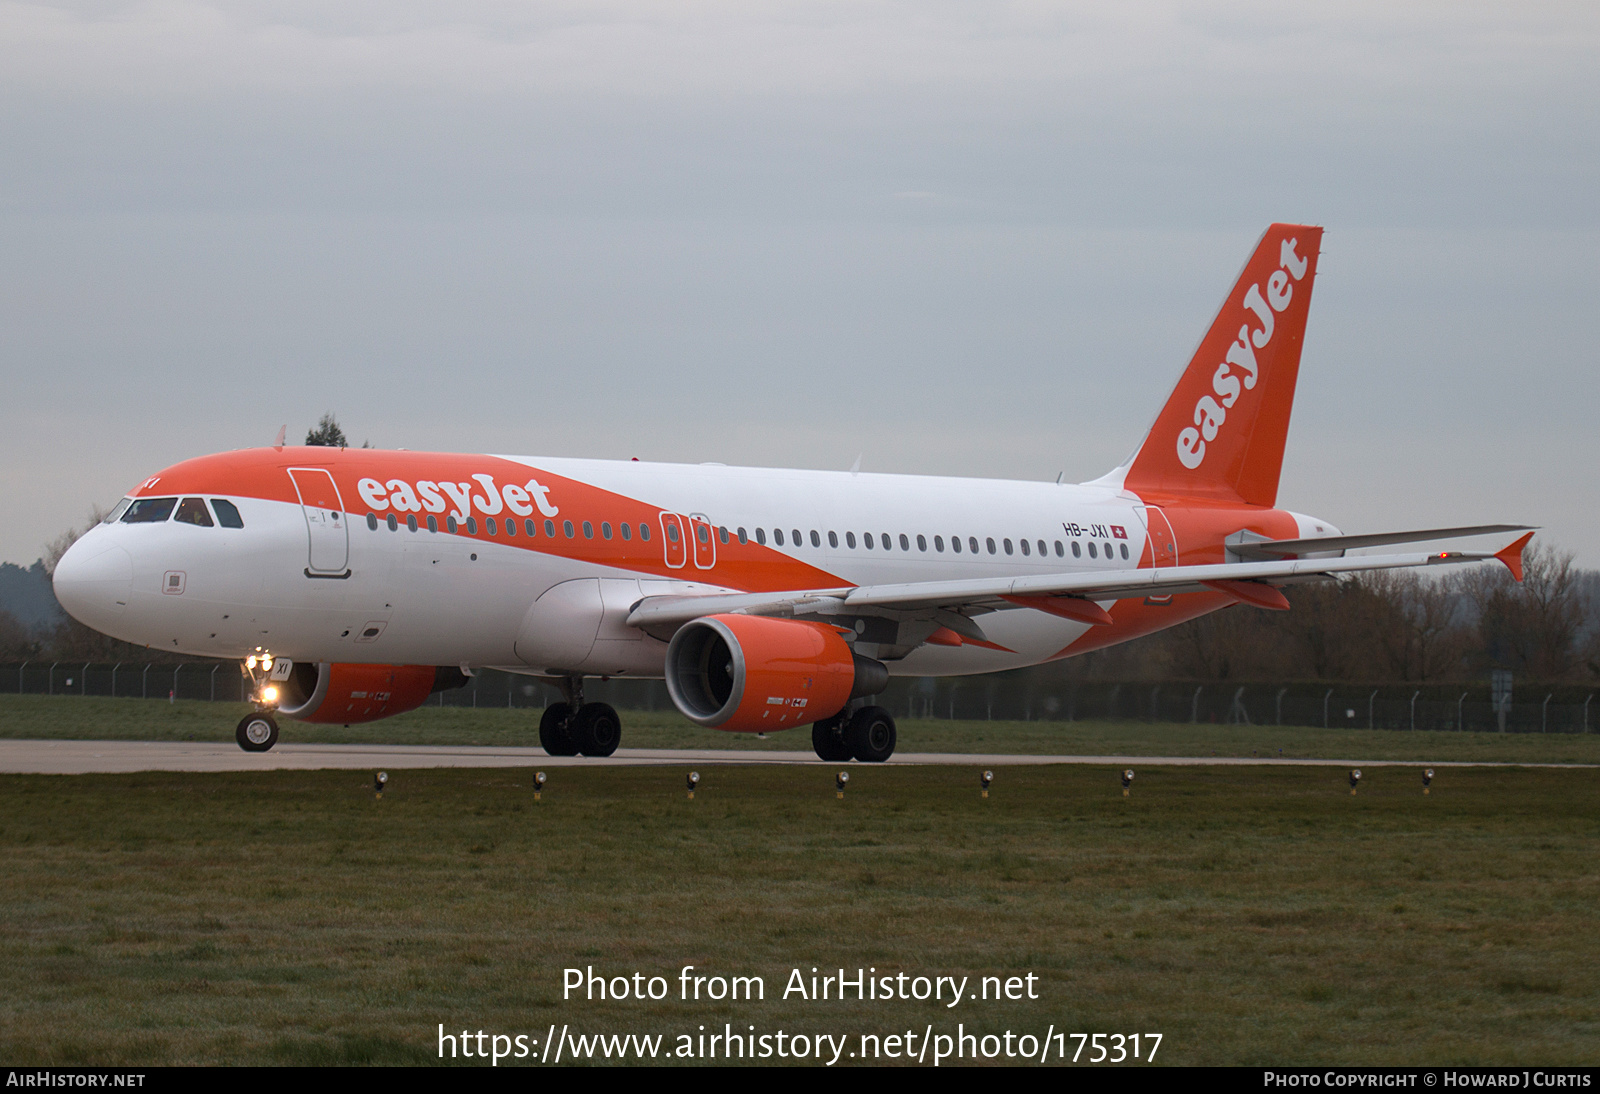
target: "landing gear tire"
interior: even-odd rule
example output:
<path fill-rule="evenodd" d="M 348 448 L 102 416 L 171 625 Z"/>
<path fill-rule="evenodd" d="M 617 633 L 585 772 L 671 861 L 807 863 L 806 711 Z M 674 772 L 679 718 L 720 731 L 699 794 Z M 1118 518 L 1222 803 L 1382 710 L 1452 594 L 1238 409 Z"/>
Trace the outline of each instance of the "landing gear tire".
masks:
<path fill-rule="evenodd" d="M 893 753 L 898 739 L 894 719 L 887 709 L 876 706 L 869 706 L 861 709 L 852 716 L 845 729 L 844 738 L 854 759 L 864 762 L 885 762 Z"/>
<path fill-rule="evenodd" d="M 576 756 L 579 750 L 574 740 L 571 730 L 572 719 L 570 705 L 564 702 L 557 702 L 547 706 L 541 718 L 539 733 L 540 743 L 549 756 Z"/>
<path fill-rule="evenodd" d="M 242 750 L 249 752 L 266 752 L 276 744 L 279 736 L 279 729 L 274 719 L 266 712 L 256 712 L 248 715 L 238 723 L 236 730 L 236 740 Z"/>
<path fill-rule="evenodd" d="M 812 740 L 815 753 L 823 762 L 848 762 L 852 757 L 851 747 L 846 743 L 844 732 L 844 719 L 842 715 L 814 723 L 812 727 Z"/>
<path fill-rule="evenodd" d="M 597 702 L 583 705 L 572 722 L 569 731 L 573 742 L 578 752 L 587 757 L 607 757 L 615 752 L 620 741 L 620 720 L 615 710 L 608 704 Z"/>

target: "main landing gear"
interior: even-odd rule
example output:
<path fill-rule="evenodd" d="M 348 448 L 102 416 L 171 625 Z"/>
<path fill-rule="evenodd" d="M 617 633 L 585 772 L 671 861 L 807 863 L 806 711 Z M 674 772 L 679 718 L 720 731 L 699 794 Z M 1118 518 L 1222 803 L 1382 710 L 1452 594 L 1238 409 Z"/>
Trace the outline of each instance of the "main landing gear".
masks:
<path fill-rule="evenodd" d="M 853 759 L 864 762 L 885 762 L 893 754 L 897 741 L 896 725 L 890 711 L 878 706 L 865 706 L 851 713 L 847 711 L 813 724 L 812 735 L 814 749 L 819 758 L 828 762 L 843 762 Z"/>
<path fill-rule="evenodd" d="M 546 708 L 541 718 L 539 734 L 541 745 L 550 756 L 568 756 L 605 757 L 614 754 L 620 742 L 620 720 L 614 708 L 602 702 L 586 703 L 582 699 L 582 677 L 568 677 L 559 683 L 568 701 L 553 703 Z"/>

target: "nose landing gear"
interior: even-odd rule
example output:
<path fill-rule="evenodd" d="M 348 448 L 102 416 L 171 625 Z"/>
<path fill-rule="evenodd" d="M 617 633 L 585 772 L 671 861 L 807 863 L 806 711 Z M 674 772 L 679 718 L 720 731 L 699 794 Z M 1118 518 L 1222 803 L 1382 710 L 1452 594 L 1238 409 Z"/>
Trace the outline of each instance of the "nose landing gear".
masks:
<path fill-rule="evenodd" d="M 240 747 L 247 752 L 264 752 L 269 750 L 276 744 L 279 734 L 277 723 L 268 711 L 258 711 L 248 715 L 237 724 L 236 739 Z"/>
<path fill-rule="evenodd" d="M 279 696 L 277 685 L 271 682 L 273 678 L 274 659 L 270 654 L 262 651 L 247 658 L 240 669 L 247 680 L 247 688 L 256 709 L 240 721 L 236 728 L 236 741 L 242 749 L 248 752 L 266 752 L 277 743 L 279 735 L 278 725 L 272 715 Z M 286 672 L 289 661 L 283 663 Z"/>

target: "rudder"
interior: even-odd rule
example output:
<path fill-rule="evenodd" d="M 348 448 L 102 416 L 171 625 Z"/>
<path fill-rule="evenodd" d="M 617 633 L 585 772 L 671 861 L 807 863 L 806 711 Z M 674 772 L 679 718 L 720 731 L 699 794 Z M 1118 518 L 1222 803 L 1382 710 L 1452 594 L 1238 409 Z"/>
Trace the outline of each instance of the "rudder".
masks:
<path fill-rule="evenodd" d="M 1320 227 L 1274 223 L 1263 236 L 1184 373 L 1122 477 L 1122 486 L 1146 498 L 1207 498 L 1265 506 L 1275 504 L 1322 231 Z"/>

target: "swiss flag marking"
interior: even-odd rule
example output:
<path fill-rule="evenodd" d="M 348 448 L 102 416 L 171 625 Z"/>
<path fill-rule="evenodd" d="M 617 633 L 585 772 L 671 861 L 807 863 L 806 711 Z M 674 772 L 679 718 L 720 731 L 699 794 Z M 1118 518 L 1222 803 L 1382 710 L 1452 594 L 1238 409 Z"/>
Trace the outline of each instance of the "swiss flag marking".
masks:
<path fill-rule="evenodd" d="M 1118 539 L 1127 539 L 1127 534 L 1124 526 L 1118 526 L 1112 525 L 1110 528 L 1113 538 Z"/>

